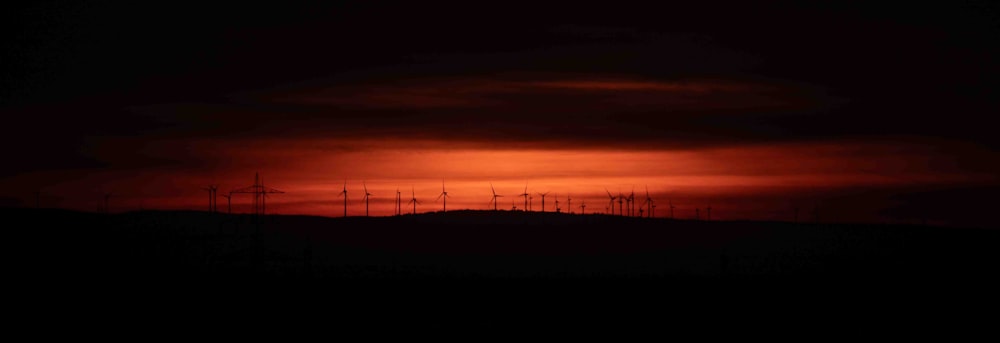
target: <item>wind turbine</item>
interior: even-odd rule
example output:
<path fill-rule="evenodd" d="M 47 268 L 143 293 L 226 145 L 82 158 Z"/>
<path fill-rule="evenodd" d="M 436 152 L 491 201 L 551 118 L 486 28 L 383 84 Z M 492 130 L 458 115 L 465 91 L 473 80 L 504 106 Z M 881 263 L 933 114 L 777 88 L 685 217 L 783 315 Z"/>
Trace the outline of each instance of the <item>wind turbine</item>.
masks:
<path fill-rule="evenodd" d="M 542 212 L 545 212 L 545 201 L 544 203 L 545 197 L 549 192 L 545 192 L 547 193 L 536 193 L 540 195 L 541 195 L 542 199 Z"/>
<path fill-rule="evenodd" d="M 572 213 L 572 208 L 571 199 L 568 193 L 567 194 L 567 207 L 569 210 L 568 214 L 569 213 Z"/>
<path fill-rule="evenodd" d="M 413 213 L 415 216 L 416 206 L 418 203 L 419 205 L 419 201 L 415 198 L 415 191 L 411 186 L 411 199 L 408 203 L 408 204 L 412 203 L 413 205 Z"/>
<path fill-rule="evenodd" d="M 448 196 L 448 194 L 445 190 L 444 181 L 442 181 L 442 191 L 440 195 L 436 198 L 435 202 L 436 202 L 443 197 L 444 198 L 443 205 L 443 212 L 446 212 L 446 204 Z"/>
<path fill-rule="evenodd" d="M 366 217 L 370 216 L 369 215 L 369 198 L 372 194 L 368 192 L 366 186 L 365 182 L 363 182 L 364 192 L 365 193 L 363 199 L 365 201 L 366 207 Z"/>
<path fill-rule="evenodd" d="M 625 196 L 619 191 L 618 200 L 620 210 L 619 213 L 620 216 L 624 216 L 624 212 L 623 205 Z"/>
<path fill-rule="evenodd" d="M 585 199 L 582 204 L 581 202 L 580 209 L 581 207 L 581 213 L 582 215 L 585 214 L 585 207 L 586 209 Z"/>
<path fill-rule="evenodd" d="M 615 202 L 616 197 L 611 194 L 606 187 L 606 191 L 609 197 L 609 206 L 608 206 L 610 209 L 611 215 L 614 215 L 613 210 L 614 200 Z"/>
<path fill-rule="evenodd" d="M 559 206 L 559 202 L 558 199 L 557 194 L 554 194 L 555 202 L 556 213 L 560 213 L 561 210 Z"/>
<path fill-rule="evenodd" d="M 341 193 L 338 194 L 338 196 L 341 196 L 341 194 L 344 198 L 344 217 L 348 216 L 347 215 L 347 194 L 346 185 L 346 181 L 345 179 L 344 187 Z"/>
<path fill-rule="evenodd" d="M 524 207 L 521 209 L 526 211 L 528 208 L 528 202 L 530 194 L 527 191 L 527 182 L 524 191 L 524 193 L 517 195 L 523 197 L 525 202 Z"/>
<path fill-rule="evenodd" d="M 651 208 L 653 199 L 650 196 L 648 190 L 648 186 L 646 186 L 646 198 L 644 204 L 647 208 L 647 217 L 650 217 L 652 214 L 652 210 Z M 640 211 L 641 209 L 642 205 L 641 207 L 640 205 Z M 640 212 L 640 217 L 641 215 L 641 210 Z"/>
<path fill-rule="evenodd" d="M 629 210 L 628 212 L 629 216 L 634 216 L 634 184 L 633 187 L 632 191 L 628 197 L 627 196 L 626 201 L 628 205 Z"/>
<path fill-rule="evenodd" d="M 491 182 L 491 190 L 493 194 L 493 196 L 491 202 L 493 203 L 495 212 L 497 209 L 497 203 L 496 198 L 501 197 L 503 196 L 501 195 L 497 195 L 493 186 Z"/>

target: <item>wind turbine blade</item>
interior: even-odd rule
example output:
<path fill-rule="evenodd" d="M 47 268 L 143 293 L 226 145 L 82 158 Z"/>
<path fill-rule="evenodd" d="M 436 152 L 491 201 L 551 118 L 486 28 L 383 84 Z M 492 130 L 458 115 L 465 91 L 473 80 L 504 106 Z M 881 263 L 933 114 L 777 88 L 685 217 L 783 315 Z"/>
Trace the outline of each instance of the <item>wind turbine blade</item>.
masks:
<path fill-rule="evenodd" d="M 435 199 L 435 202 L 437 202 L 441 197 L 445 195 L 446 194 L 442 193 Z"/>

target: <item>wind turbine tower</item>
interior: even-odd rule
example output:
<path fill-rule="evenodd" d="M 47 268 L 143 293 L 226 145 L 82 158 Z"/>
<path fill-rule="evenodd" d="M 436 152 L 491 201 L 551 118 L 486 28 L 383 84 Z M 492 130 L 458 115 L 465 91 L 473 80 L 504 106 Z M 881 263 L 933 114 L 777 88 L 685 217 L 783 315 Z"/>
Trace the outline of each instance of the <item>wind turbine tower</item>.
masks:
<path fill-rule="evenodd" d="M 491 202 L 492 202 L 494 206 L 494 210 L 497 211 L 497 200 L 495 200 L 499 197 L 502 197 L 502 195 L 498 195 L 496 194 L 495 189 L 491 182 L 491 190 L 493 194 L 493 196 Z"/>
<path fill-rule="evenodd" d="M 623 206 L 624 202 L 624 196 L 620 191 L 618 196 L 619 210 L 620 208 L 619 214 L 620 216 L 624 216 L 624 210 Z"/>
<path fill-rule="evenodd" d="M 416 210 L 416 205 L 420 203 L 419 202 L 415 197 L 415 191 L 411 186 L 411 199 L 408 203 L 408 204 L 412 203 L 413 205 L 413 213 L 415 216 Z"/>
<path fill-rule="evenodd" d="M 545 196 L 550 192 L 547 192 L 543 193 L 536 193 L 539 194 L 541 196 L 542 200 L 542 210 L 541 212 L 545 213 Z"/>
<path fill-rule="evenodd" d="M 653 200 L 650 196 L 648 190 L 648 186 L 646 186 L 646 197 L 644 205 L 646 205 L 647 209 L 646 211 L 647 213 L 647 217 L 651 217 L 652 215 L 652 204 Z M 640 205 L 640 209 L 641 211 L 641 207 Z M 640 215 L 641 217 L 641 213 L 640 211 Z"/>
<path fill-rule="evenodd" d="M 442 191 L 440 195 L 436 198 L 435 202 L 439 201 L 438 200 L 443 198 L 443 212 L 446 212 L 446 206 L 447 198 L 449 197 L 447 191 L 446 193 L 445 188 L 444 181 L 442 181 Z"/>
<path fill-rule="evenodd" d="M 366 217 L 370 216 L 369 215 L 369 198 L 372 194 L 367 191 L 366 183 L 364 181 L 363 183 L 364 195 L 363 200 L 365 201 L 366 209 Z"/>
<path fill-rule="evenodd" d="M 614 204 L 616 197 L 614 196 L 606 189 L 606 191 L 609 197 L 609 205 L 607 206 L 610 210 L 611 215 L 614 215 L 613 210 Z"/>
<path fill-rule="evenodd" d="M 632 191 L 630 194 L 626 199 L 628 207 L 628 212 L 629 216 L 635 216 L 634 195 L 634 185 Z"/>
<path fill-rule="evenodd" d="M 524 189 L 524 193 L 517 195 L 524 198 L 524 207 L 521 209 L 526 211 L 528 208 L 528 203 L 530 194 L 527 191 L 527 182 L 526 185 Z"/>

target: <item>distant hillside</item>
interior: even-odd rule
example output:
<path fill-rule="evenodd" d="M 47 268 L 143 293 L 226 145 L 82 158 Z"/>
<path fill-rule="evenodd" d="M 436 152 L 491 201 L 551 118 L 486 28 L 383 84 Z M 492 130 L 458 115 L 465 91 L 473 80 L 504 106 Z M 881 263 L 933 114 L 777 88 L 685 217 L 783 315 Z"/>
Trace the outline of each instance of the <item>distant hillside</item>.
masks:
<path fill-rule="evenodd" d="M 994 275 L 993 262 L 1000 261 L 1000 231 L 910 226 L 798 224 L 782 222 L 716 222 L 528 212 L 460 211 L 388 217 L 358 217 L 338 218 L 274 215 L 256 220 L 253 216 L 215 214 L 193 211 L 148 211 L 106 215 L 59 210 L 3 209 L 3 214 L 29 226 L 16 229 L 20 249 L 38 258 L 25 260 L 36 268 L 55 268 L 74 274 L 76 266 L 99 273 L 129 272 L 138 275 L 173 275 L 179 277 L 244 277 L 333 279 L 380 278 L 571 278 L 736 279 L 785 278 L 808 279 L 953 277 L 982 277 Z"/>

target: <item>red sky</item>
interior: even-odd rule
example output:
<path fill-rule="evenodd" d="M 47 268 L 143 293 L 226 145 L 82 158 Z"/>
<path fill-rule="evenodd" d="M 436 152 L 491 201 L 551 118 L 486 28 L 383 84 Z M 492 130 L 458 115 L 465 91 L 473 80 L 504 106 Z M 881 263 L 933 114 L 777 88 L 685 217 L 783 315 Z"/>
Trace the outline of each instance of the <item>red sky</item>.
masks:
<path fill-rule="evenodd" d="M 372 215 L 390 215 L 395 191 L 416 192 L 418 213 L 442 208 L 435 200 L 443 179 L 450 195 L 449 209 L 487 209 L 491 182 L 501 195 L 501 208 L 522 207 L 525 183 L 539 210 L 538 192 L 550 192 L 547 208 L 571 195 L 575 212 L 585 200 L 588 213 L 606 211 L 607 193 L 634 192 L 642 202 L 647 186 L 660 217 L 667 216 L 666 203 L 673 202 L 677 218 L 692 217 L 696 208 L 713 207 L 713 219 L 791 219 L 795 206 L 806 216 L 818 207 L 822 219 L 846 221 L 918 221 L 983 226 L 993 222 L 985 202 L 1000 185 L 996 134 L 982 119 L 997 112 L 990 86 L 997 81 L 995 25 L 960 8 L 911 8 L 912 13 L 932 13 L 941 23 L 899 12 L 832 6 L 820 12 L 811 8 L 726 5 L 727 10 L 693 4 L 674 7 L 669 21 L 656 12 L 622 8 L 575 8 L 579 13 L 567 16 L 564 8 L 539 6 L 531 14 L 511 8 L 457 18 L 411 8 L 388 11 L 375 7 L 243 8 L 244 14 L 231 17 L 229 5 L 164 16 L 188 23 L 182 29 L 156 18 L 121 15 L 128 7 L 105 8 L 89 6 L 16 11 L 22 37 L 5 58 L 0 108 L 13 129 L 1 139 L 9 165 L 0 172 L 0 202 L 7 206 L 32 206 L 39 190 L 43 205 L 95 211 L 103 193 L 112 192 L 111 210 L 207 208 L 206 185 L 218 184 L 222 192 L 250 185 L 258 171 L 268 186 L 287 191 L 269 198 L 269 211 L 286 214 L 343 215 L 343 199 L 336 196 L 347 182 L 349 215 L 363 214 L 362 183 L 370 188 Z M 233 212 L 248 212 L 250 198 L 235 196 Z"/>
<path fill-rule="evenodd" d="M 523 207 L 523 198 L 517 197 L 526 187 L 534 195 L 532 209 L 541 209 L 539 192 L 550 192 L 545 205 L 551 211 L 557 198 L 565 212 L 567 194 L 573 199 L 574 213 L 586 201 L 588 213 L 607 211 L 606 188 L 615 195 L 635 190 L 637 199 L 644 200 L 646 186 L 658 207 L 658 217 L 667 217 L 666 203 L 674 203 L 676 217 L 694 217 L 694 208 L 712 206 L 714 219 L 790 219 L 795 205 L 804 209 L 823 204 L 837 191 L 892 189 L 929 189 L 997 182 L 996 175 L 970 173 L 961 169 L 960 160 L 920 145 L 894 142 L 821 142 L 806 144 L 764 144 L 679 150 L 570 149 L 566 148 L 507 149 L 441 141 L 391 140 L 350 141 L 314 139 L 241 141 L 195 140 L 145 143 L 146 151 L 164 154 L 163 158 L 187 157 L 202 161 L 217 161 L 209 168 L 180 166 L 162 169 L 156 167 L 116 171 L 59 171 L 23 178 L 26 183 L 41 177 L 62 181 L 45 185 L 41 190 L 60 206 L 92 211 L 104 192 L 114 192 L 112 206 L 115 210 L 132 210 L 140 207 L 166 209 L 205 209 L 208 193 L 199 189 L 211 184 L 220 185 L 221 193 L 252 184 L 255 171 L 261 173 L 267 186 L 288 192 L 269 198 L 269 211 L 283 214 L 342 215 L 343 198 L 336 197 L 347 182 L 349 215 L 364 215 L 363 183 L 372 195 L 369 212 L 373 215 L 391 215 L 396 188 L 403 192 L 405 206 L 412 186 L 418 200 L 417 212 L 440 211 L 441 203 L 435 201 L 443 180 L 449 194 L 449 209 L 488 209 L 491 197 L 490 182 L 502 196 L 499 208 Z M 889 220 L 879 215 L 887 200 L 875 198 L 868 203 L 839 204 L 829 210 L 845 221 Z M 250 196 L 237 194 L 233 201 L 233 212 L 250 212 Z M 130 146 L 140 142 L 110 139 L 107 144 Z M 225 211 L 226 201 L 220 197 L 221 210 Z"/>

